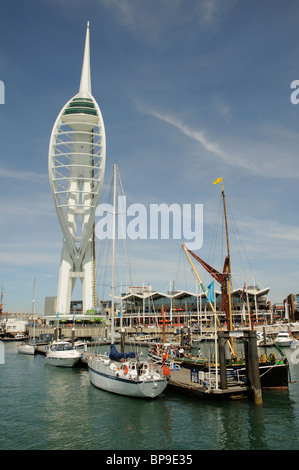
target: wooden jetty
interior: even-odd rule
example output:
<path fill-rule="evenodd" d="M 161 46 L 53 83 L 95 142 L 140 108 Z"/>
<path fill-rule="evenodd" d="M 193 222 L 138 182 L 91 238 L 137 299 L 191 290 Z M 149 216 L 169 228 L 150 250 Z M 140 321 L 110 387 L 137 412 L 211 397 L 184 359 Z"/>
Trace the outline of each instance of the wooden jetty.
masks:
<path fill-rule="evenodd" d="M 170 371 L 170 377 L 166 391 L 168 390 L 185 395 L 189 397 L 203 399 L 214 399 L 218 400 L 229 399 L 236 399 L 247 398 L 252 395 L 253 390 L 251 386 L 247 386 L 242 382 L 232 381 L 227 383 L 227 389 L 215 388 L 215 380 L 213 376 L 211 376 L 213 383 L 213 387 L 209 387 L 209 383 L 206 379 L 194 382 L 192 379 L 192 370 L 182 368 L 179 370 Z"/>

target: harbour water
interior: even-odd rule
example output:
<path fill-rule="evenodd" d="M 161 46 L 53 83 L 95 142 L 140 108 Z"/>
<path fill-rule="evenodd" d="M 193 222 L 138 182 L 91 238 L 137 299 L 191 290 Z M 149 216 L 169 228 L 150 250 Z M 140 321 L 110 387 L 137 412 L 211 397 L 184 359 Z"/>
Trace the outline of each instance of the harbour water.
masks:
<path fill-rule="evenodd" d="M 88 370 L 79 368 L 67 369 L 53 367 L 45 364 L 45 359 L 43 355 L 29 356 L 17 354 L 16 343 L 5 343 L 5 364 L 0 364 L 0 423 L 0 450 L 159 450 L 163 451 L 182 450 L 299 450 L 299 364 L 290 363 L 291 381 L 288 391 L 263 391 L 263 406 L 257 406 L 250 400 L 227 401 L 218 403 L 194 400 L 168 391 L 155 400 L 147 400 L 118 396 L 97 389 L 90 384 Z M 286 355 L 292 354 L 289 348 Z"/>

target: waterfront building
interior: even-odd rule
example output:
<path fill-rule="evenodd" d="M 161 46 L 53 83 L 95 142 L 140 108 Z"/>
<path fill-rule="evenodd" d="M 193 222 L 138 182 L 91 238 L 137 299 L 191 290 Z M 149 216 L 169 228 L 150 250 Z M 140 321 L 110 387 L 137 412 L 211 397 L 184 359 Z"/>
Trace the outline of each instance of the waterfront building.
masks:
<path fill-rule="evenodd" d="M 211 324 L 214 320 L 214 315 L 205 294 L 182 290 L 173 290 L 166 293 L 155 291 L 147 286 L 146 288 L 143 287 L 130 289 L 120 297 L 118 304 L 116 305 L 117 313 L 117 321 L 119 324 L 122 318 L 122 324 L 149 324 L 162 321 L 162 316 L 161 312 L 163 307 L 167 321 L 178 324 L 192 322 Z M 268 296 L 270 288 L 260 289 L 255 286 L 248 286 L 245 293 L 243 289 L 236 289 L 232 291 L 233 316 L 234 324 L 266 323 L 271 323 L 273 319 L 270 300 Z M 225 314 L 221 312 L 221 292 L 216 290 L 215 293 L 215 307 L 221 322 L 225 323 Z M 108 318 L 110 315 L 110 306 L 109 301 L 105 303 L 105 311 Z"/>

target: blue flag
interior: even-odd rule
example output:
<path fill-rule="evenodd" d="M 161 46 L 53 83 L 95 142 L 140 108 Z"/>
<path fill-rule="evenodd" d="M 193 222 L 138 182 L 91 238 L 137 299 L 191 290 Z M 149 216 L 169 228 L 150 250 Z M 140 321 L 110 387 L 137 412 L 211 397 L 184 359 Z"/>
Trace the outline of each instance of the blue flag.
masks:
<path fill-rule="evenodd" d="M 214 303 L 215 299 L 214 285 L 214 281 L 206 288 L 208 289 L 207 298 L 208 302 Z"/>
<path fill-rule="evenodd" d="M 59 312 L 57 312 L 56 317 L 58 320 L 59 318 Z"/>
<path fill-rule="evenodd" d="M 122 305 L 121 303 L 120 310 L 118 316 L 118 317 L 122 317 Z"/>

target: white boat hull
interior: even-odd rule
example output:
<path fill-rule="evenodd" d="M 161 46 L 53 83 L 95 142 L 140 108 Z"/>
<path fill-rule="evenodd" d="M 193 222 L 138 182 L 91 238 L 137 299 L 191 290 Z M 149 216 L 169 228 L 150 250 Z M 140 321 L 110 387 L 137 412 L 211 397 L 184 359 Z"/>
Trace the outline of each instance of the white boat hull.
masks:
<path fill-rule="evenodd" d="M 80 355 L 78 356 L 64 357 L 58 356 L 56 357 L 51 355 L 46 357 L 46 363 L 53 366 L 62 367 L 74 367 L 80 359 Z"/>
<path fill-rule="evenodd" d="M 115 369 L 110 367 L 111 363 L 110 361 L 103 361 L 100 359 L 89 359 L 88 364 L 91 383 L 97 388 L 117 394 L 134 397 L 149 398 L 155 398 L 163 392 L 167 385 L 167 379 L 166 377 L 154 375 L 152 378 L 149 376 L 132 377 L 128 374 L 126 375 L 114 365 Z"/>
<path fill-rule="evenodd" d="M 276 339 L 275 344 L 281 347 L 290 347 L 293 340 L 277 340 Z"/>
<path fill-rule="evenodd" d="M 23 344 L 19 345 L 18 344 L 17 349 L 18 353 L 28 355 L 34 355 L 36 351 L 36 349 L 34 345 L 27 344 L 21 345 Z"/>
<path fill-rule="evenodd" d="M 73 367 L 77 364 L 81 357 L 80 352 L 73 348 L 69 342 L 59 341 L 53 343 L 49 351 L 46 356 L 46 362 L 47 364 L 59 367 Z"/>
<path fill-rule="evenodd" d="M 285 332 L 280 332 L 275 340 L 275 344 L 281 347 L 290 347 L 292 342 L 293 342 L 293 339 L 289 333 Z"/>

